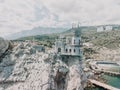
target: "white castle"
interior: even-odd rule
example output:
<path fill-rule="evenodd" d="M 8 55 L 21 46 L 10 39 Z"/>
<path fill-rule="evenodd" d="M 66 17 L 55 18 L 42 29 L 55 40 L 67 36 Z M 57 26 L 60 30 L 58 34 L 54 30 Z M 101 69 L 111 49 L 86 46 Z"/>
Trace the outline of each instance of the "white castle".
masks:
<path fill-rule="evenodd" d="M 81 47 L 81 41 L 80 32 L 80 28 L 78 24 L 78 27 L 74 27 L 74 29 L 72 26 L 72 29 L 69 29 L 72 31 L 72 35 L 70 36 L 68 36 L 65 38 L 61 35 L 59 39 L 56 40 L 55 45 L 55 51 L 56 53 L 60 53 L 62 55 L 79 56 L 81 55 L 80 45 Z"/>

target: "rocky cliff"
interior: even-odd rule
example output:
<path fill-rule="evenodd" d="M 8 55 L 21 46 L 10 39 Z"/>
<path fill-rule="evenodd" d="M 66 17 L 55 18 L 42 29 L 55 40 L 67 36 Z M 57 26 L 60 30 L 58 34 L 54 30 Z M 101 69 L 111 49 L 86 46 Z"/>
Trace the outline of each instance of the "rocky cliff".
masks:
<path fill-rule="evenodd" d="M 77 58 L 73 58 L 71 57 L 63 59 L 62 58 L 61 56 L 54 53 L 54 50 L 47 51 L 45 52 L 39 51 L 35 48 L 33 48 L 37 45 L 35 43 L 27 42 L 14 43 L 14 45 L 12 49 L 11 50 L 8 48 L 9 44 L 8 42 L 2 39 L 1 38 L 0 45 L 1 57 L 0 70 L 0 90 L 83 90 L 83 89 L 85 85 L 86 78 L 82 67 L 82 61 Z M 4 54 L 4 57 L 1 56 L 3 56 Z"/>
<path fill-rule="evenodd" d="M 0 57 L 9 47 L 9 42 L 8 41 L 3 39 L 4 38 L 0 38 Z"/>

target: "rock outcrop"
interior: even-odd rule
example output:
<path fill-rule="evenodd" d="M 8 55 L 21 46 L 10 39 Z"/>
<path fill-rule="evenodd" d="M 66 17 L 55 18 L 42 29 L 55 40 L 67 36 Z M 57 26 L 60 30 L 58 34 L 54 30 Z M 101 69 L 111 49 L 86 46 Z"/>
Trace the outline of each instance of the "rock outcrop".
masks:
<path fill-rule="evenodd" d="M 2 62 L 0 64 L 0 90 L 47 90 L 49 87 L 49 71 L 50 65 L 49 63 L 45 63 L 43 59 L 45 59 L 49 57 L 45 57 L 43 58 L 43 52 L 39 52 L 39 54 L 36 49 L 34 49 L 32 44 L 26 45 L 26 43 L 21 43 L 14 47 L 12 51 L 8 51 L 10 52 L 3 58 L 2 57 Z"/>
<path fill-rule="evenodd" d="M 62 57 L 54 53 L 53 49 L 49 52 L 39 51 L 36 49 L 34 44 L 29 42 L 30 43 L 23 42 L 25 43 L 20 42 L 22 43 L 17 43 L 15 47 L 11 50 L 8 50 L 7 54 L 6 56 L 2 58 L 2 62 L 0 64 L 0 90 L 83 90 L 86 78 L 85 79 L 84 73 L 82 68 L 82 64 L 80 60 L 76 58 L 68 58 L 64 63 L 64 59 L 62 59 Z M 41 50 L 40 48 L 39 50 Z M 38 49 L 38 46 L 37 47 Z"/>
<path fill-rule="evenodd" d="M 86 75 L 83 70 L 83 63 L 81 59 L 82 58 L 76 57 L 69 57 L 68 61 L 69 71 L 68 75 L 67 76 L 67 90 L 83 90 L 86 85 L 86 78 L 87 80 Z"/>
<path fill-rule="evenodd" d="M 53 61 L 54 62 L 53 64 L 54 70 L 53 68 L 52 76 L 54 80 L 54 82 L 55 90 L 83 90 L 86 85 L 86 79 L 87 81 L 86 75 L 83 71 L 82 60 L 81 61 L 80 57 L 76 57 L 76 58 L 71 56 L 66 58 L 62 59 L 62 56 L 58 56 L 58 58 L 56 55 L 56 60 L 54 57 L 54 59 L 52 59 L 56 61 Z"/>

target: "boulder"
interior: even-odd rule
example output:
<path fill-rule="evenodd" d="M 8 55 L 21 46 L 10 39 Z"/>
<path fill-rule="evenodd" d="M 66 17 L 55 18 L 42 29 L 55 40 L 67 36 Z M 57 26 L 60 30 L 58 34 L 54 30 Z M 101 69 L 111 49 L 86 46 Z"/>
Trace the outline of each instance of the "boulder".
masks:
<path fill-rule="evenodd" d="M 9 41 L 5 40 L 2 38 L 0 38 L 0 56 L 2 56 L 2 55 L 9 47 Z"/>

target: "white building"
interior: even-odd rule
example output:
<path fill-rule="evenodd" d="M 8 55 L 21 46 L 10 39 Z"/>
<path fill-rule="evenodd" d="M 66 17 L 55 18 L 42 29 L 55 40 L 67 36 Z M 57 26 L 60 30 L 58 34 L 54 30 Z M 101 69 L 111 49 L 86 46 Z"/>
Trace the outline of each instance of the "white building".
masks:
<path fill-rule="evenodd" d="M 113 30 L 113 27 L 108 25 L 108 26 L 105 27 L 105 30 L 109 31 Z"/>
<path fill-rule="evenodd" d="M 80 28 L 79 27 L 77 28 L 72 28 L 73 34 L 71 37 L 66 37 L 66 38 L 65 42 L 63 38 L 61 38 L 57 40 L 56 39 L 55 45 L 55 49 L 56 53 L 60 53 L 62 55 L 69 55 L 76 56 L 80 56 L 81 52 L 80 48 L 81 44 L 80 32 Z"/>
<path fill-rule="evenodd" d="M 97 27 L 97 32 L 101 32 L 105 30 L 104 26 L 101 26 Z"/>
<path fill-rule="evenodd" d="M 107 26 L 101 26 L 97 27 L 97 32 L 109 31 L 113 30 L 113 27 L 109 25 L 105 25 Z"/>

